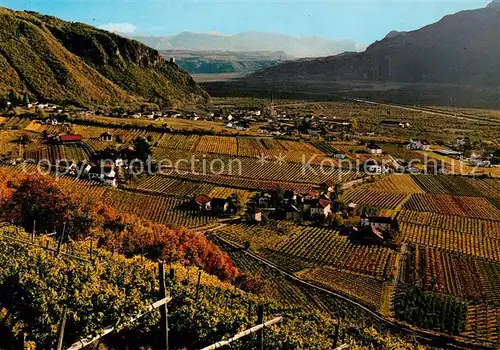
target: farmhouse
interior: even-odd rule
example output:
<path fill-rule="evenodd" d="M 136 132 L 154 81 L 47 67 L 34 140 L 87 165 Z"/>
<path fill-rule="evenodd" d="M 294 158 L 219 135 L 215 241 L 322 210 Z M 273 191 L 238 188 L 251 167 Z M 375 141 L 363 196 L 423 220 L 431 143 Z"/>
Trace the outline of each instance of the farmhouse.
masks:
<path fill-rule="evenodd" d="M 391 235 L 395 232 L 397 224 L 392 218 L 388 217 L 372 216 L 373 217 L 368 216 L 364 211 L 361 216 L 360 223 L 360 228 L 367 227 L 373 227 L 378 230 L 387 235 Z"/>
<path fill-rule="evenodd" d="M 194 206 L 200 210 L 207 210 L 207 211 L 211 210 L 211 204 L 212 198 L 207 195 L 203 194 L 195 197 L 194 196 L 193 202 Z"/>
<path fill-rule="evenodd" d="M 105 132 L 100 135 L 99 140 L 104 141 L 113 141 L 113 135 L 109 132 Z"/>
<path fill-rule="evenodd" d="M 313 217 L 318 216 L 322 216 L 326 217 L 332 212 L 331 209 L 331 201 L 324 199 L 320 198 L 311 205 L 310 210 L 310 216 Z"/>

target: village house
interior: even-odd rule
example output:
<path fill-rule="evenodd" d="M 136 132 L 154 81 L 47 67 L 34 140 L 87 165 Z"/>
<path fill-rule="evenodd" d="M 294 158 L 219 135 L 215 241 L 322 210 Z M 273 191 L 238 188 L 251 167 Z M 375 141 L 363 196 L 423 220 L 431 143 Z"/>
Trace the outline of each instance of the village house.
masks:
<path fill-rule="evenodd" d="M 406 149 L 413 150 L 424 150 L 426 151 L 430 149 L 430 145 L 428 141 L 426 140 L 410 140 L 410 142 L 406 145 Z"/>
<path fill-rule="evenodd" d="M 313 217 L 320 216 L 324 216 L 325 218 L 332 212 L 331 209 L 331 201 L 325 199 L 319 198 L 311 205 L 310 210 L 310 216 Z"/>
<path fill-rule="evenodd" d="M 100 135 L 99 140 L 104 141 L 113 141 L 113 135 L 109 132 L 105 132 Z"/>
<path fill-rule="evenodd" d="M 367 227 L 373 227 L 387 235 L 393 235 L 395 232 L 397 224 L 392 218 L 388 217 L 375 216 L 369 217 L 364 211 L 360 218 L 360 228 Z"/>
<path fill-rule="evenodd" d="M 194 197 L 193 201 L 193 205 L 198 209 L 202 211 L 210 211 L 211 209 L 211 204 L 212 198 L 207 195 L 203 194 L 195 197 Z"/>

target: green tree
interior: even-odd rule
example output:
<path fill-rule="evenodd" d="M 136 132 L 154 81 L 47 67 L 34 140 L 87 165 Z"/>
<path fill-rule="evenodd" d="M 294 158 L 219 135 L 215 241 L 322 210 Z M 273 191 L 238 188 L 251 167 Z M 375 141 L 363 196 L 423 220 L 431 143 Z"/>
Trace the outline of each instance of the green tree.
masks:
<path fill-rule="evenodd" d="M 148 158 L 152 156 L 152 146 L 148 140 L 143 137 L 139 137 L 134 140 L 135 155 L 135 159 L 136 158 L 144 162 L 148 161 Z"/>

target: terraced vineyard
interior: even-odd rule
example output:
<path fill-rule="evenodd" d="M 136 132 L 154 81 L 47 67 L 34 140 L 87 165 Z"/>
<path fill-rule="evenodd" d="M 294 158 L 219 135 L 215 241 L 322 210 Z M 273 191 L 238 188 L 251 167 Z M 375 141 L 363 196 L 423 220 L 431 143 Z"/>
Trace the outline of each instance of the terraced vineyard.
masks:
<path fill-rule="evenodd" d="M 237 139 L 232 137 L 214 136 L 202 136 L 196 148 L 196 152 L 205 153 L 215 153 L 236 156 L 238 155 L 238 144 Z"/>
<path fill-rule="evenodd" d="M 452 253 L 430 247 L 418 246 L 410 245 L 406 259 L 404 271 L 401 275 L 402 281 L 409 284 L 419 284 L 423 289 L 447 294 L 451 294 L 470 301 L 479 302 L 487 302 L 491 304 L 500 304 L 500 289 L 496 288 L 500 283 L 500 264 L 472 257 L 468 255 L 459 253 Z"/>
<path fill-rule="evenodd" d="M 482 304 L 484 305 L 469 305 L 467 312 L 467 316 L 465 329 L 462 333 L 463 336 L 471 338 L 480 341 L 492 342 L 497 345 L 500 341 L 500 306 L 491 306 Z"/>
<path fill-rule="evenodd" d="M 10 117 L 12 118 L 8 118 L 2 123 L 1 124 L 1 129 L 4 130 L 22 130 L 27 126 L 30 124 L 31 120 L 28 118 L 14 117 Z"/>
<path fill-rule="evenodd" d="M 41 133 L 45 132 L 50 135 L 51 134 L 55 135 L 68 132 L 69 131 L 69 127 L 68 126 L 63 124 L 53 125 L 44 124 L 37 120 L 33 120 L 23 129 L 26 131 L 36 133 Z"/>
<path fill-rule="evenodd" d="M 127 143 L 132 142 L 135 138 L 140 137 L 152 137 L 153 142 L 157 142 L 162 136 L 162 133 L 153 131 L 148 131 L 141 129 L 134 129 L 114 128 L 91 126 L 87 126 L 76 124 L 74 124 L 72 128 L 74 134 L 79 134 L 85 139 L 99 139 L 100 135 L 106 132 L 112 133 L 111 134 L 116 137 L 119 136 L 123 143 Z"/>
<path fill-rule="evenodd" d="M 33 160 L 37 162 L 43 160 L 47 160 L 54 164 L 55 164 L 57 160 L 73 161 L 75 163 L 88 159 L 89 157 L 85 151 L 78 145 L 57 145 L 35 144 L 31 144 L 27 146 L 24 152 L 24 159 Z"/>
<path fill-rule="evenodd" d="M 211 184 L 188 181 L 184 181 L 163 175 L 146 176 L 146 175 L 134 181 L 132 185 L 127 185 L 127 187 L 148 192 L 155 192 L 170 195 L 185 197 L 191 197 L 195 195 L 209 193 L 216 187 Z"/>
<path fill-rule="evenodd" d="M 17 130 L 11 131 L 0 131 L 0 154 L 10 156 L 14 158 L 19 158 L 20 155 L 22 155 L 22 146 L 16 142 L 21 135 L 22 137 L 22 132 Z"/>
<path fill-rule="evenodd" d="M 195 135 L 189 135 L 167 134 L 163 134 L 156 144 L 157 147 L 173 149 L 190 151 L 195 149 L 197 144 L 201 141 L 201 136 Z"/>

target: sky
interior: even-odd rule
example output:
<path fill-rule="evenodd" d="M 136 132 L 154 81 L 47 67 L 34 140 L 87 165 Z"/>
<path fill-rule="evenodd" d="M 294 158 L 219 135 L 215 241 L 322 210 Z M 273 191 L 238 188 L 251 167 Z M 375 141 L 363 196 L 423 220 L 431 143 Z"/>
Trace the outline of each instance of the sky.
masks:
<path fill-rule="evenodd" d="M 296 36 L 316 36 L 334 39 L 348 39 L 364 44 L 369 44 L 384 37 L 391 30 L 403 31 L 414 30 L 437 21 L 446 15 L 463 10 L 485 7 L 490 1 L 478 0 L 451 1 L 447 0 L 411 0 L 389 1 L 363 0 L 325 0 L 321 1 L 295 0 L 288 1 L 248 0 L 219 1 L 199 0 L 0 0 L 0 5 L 17 10 L 31 10 L 59 17 L 65 20 L 83 22 L 106 29 L 136 35 L 152 35 L 156 36 L 177 34 L 183 31 L 231 34 L 248 31 L 281 33 Z"/>

